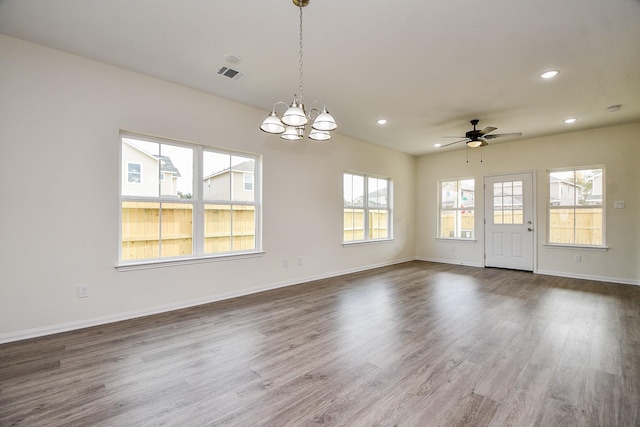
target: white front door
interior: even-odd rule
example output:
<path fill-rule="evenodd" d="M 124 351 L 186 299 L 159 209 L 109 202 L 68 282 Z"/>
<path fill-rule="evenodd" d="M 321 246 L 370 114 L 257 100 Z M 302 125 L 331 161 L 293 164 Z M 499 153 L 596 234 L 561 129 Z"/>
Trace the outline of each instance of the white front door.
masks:
<path fill-rule="evenodd" d="M 484 177 L 484 197 L 485 225 L 484 229 L 485 251 L 485 266 L 532 271 L 534 267 L 534 238 L 533 173 L 524 173 Z"/>

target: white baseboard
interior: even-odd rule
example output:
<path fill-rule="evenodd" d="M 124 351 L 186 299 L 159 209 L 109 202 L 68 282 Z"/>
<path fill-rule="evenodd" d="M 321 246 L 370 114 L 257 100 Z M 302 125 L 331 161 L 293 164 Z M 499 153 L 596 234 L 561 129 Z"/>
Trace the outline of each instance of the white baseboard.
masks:
<path fill-rule="evenodd" d="M 640 286 L 640 280 L 635 280 L 622 278 L 602 276 L 589 275 L 574 273 L 561 272 L 549 270 L 538 270 L 534 273 L 539 274 L 563 277 L 596 281 L 612 283 L 621 284 L 635 285 Z"/>
<path fill-rule="evenodd" d="M 45 336 L 60 333 L 113 323 L 196 306 L 262 292 L 270 290 L 303 284 L 309 282 L 377 268 L 415 260 L 415 258 L 408 258 L 354 268 L 326 274 L 310 276 L 289 281 L 274 283 L 264 286 L 246 289 L 238 292 L 232 292 L 213 296 L 157 306 L 105 316 L 51 325 L 25 330 L 0 334 L 0 344 Z"/>
<path fill-rule="evenodd" d="M 601 276 L 580 274 L 548 270 L 536 270 L 533 274 L 538 274 L 562 277 L 596 281 L 619 284 L 635 285 L 640 286 L 640 281 L 625 278 Z M 417 257 L 416 260 L 440 263 L 478 267 L 483 267 L 483 265 L 479 263 L 475 263 L 463 262 L 456 260 L 433 258 L 427 258 Z"/>
<path fill-rule="evenodd" d="M 439 263 L 457 265 L 476 267 L 483 267 L 482 263 L 467 262 L 465 261 L 447 259 L 433 258 L 430 257 L 426 258 L 421 257 L 417 257 L 416 260 L 423 261 Z"/>

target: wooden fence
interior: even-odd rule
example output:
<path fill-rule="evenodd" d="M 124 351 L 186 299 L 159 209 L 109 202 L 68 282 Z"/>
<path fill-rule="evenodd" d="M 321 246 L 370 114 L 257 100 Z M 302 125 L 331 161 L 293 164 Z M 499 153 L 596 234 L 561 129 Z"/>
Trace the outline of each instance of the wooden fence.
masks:
<path fill-rule="evenodd" d="M 364 211 L 361 209 L 348 209 L 344 209 L 343 242 L 364 240 Z M 389 238 L 388 219 L 388 212 L 385 210 L 375 210 L 369 209 L 369 219 L 368 217 L 369 227 L 368 231 L 370 239 Z"/>
<path fill-rule="evenodd" d="M 149 259 L 190 255 L 193 253 L 193 205 L 178 203 L 162 203 L 162 211 L 158 202 L 123 202 L 122 209 L 122 260 Z M 255 248 L 255 209 L 250 206 L 238 206 L 220 205 L 207 205 L 205 209 L 204 228 L 205 232 L 204 247 L 205 253 L 220 253 Z"/>
<path fill-rule="evenodd" d="M 551 209 L 550 216 L 550 230 L 549 243 L 591 245 L 602 245 L 602 208 L 597 208 L 575 209 L 575 216 L 573 209 Z M 504 211 L 494 212 L 494 220 L 496 224 L 523 224 L 522 211 Z M 441 238 L 455 237 L 456 215 L 452 212 L 441 216 Z M 473 213 L 463 213 L 460 219 L 459 231 L 474 231 Z"/>

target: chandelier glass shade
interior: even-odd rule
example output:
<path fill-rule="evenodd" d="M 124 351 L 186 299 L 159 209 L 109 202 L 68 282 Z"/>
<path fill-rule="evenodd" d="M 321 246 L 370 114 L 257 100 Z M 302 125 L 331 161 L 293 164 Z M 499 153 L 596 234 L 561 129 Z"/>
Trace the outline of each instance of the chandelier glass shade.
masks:
<path fill-rule="evenodd" d="M 299 8 L 300 12 L 299 53 L 299 94 L 293 96 L 293 100 L 290 105 L 280 101 L 275 104 L 271 112 L 259 128 L 263 131 L 270 134 L 279 134 L 282 139 L 293 141 L 303 139 L 306 132 L 306 128 L 307 124 L 311 123 L 311 129 L 308 135 L 310 139 L 318 141 L 325 141 L 331 139 L 331 132 L 337 128 L 336 121 L 323 104 L 322 110 L 314 108 L 315 104 L 322 102 L 317 100 L 312 103 L 309 113 L 306 112 L 303 100 L 303 47 L 302 8 L 309 4 L 309 0 L 292 0 L 295 5 Z M 276 108 L 280 103 L 288 107 L 284 112 L 281 117 L 276 113 Z"/>

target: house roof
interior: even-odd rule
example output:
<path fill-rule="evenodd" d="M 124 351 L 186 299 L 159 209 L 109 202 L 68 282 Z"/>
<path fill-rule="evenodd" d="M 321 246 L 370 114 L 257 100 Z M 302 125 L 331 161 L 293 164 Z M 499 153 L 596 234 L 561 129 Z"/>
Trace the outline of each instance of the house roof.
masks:
<path fill-rule="evenodd" d="M 143 154 L 147 156 L 156 160 L 160 160 L 160 171 L 170 172 L 174 173 L 177 177 L 181 176 L 179 171 L 174 165 L 170 157 L 151 154 L 139 147 L 129 139 L 123 138 L 123 142 Z"/>
<path fill-rule="evenodd" d="M 255 160 L 248 160 L 246 161 L 222 170 L 214 172 L 206 176 L 202 179 L 206 179 L 227 173 L 229 173 L 230 170 L 236 172 L 246 172 L 255 173 Z"/>
<path fill-rule="evenodd" d="M 170 172 L 174 173 L 177 177 L 181 177 L 179 170 L 174 166 L 169 156 L 162 156 L 154 155 L 155 159 L 160 159 L 160 169 L 161 171 Z"/>
<path fill-rule="evenodd" d="M 469 120 L 480 119 L 479 130 L 489 125 L 499 128 L 494 133 L 523 132 L 522 138 L 490 140 L 490 146 L 528 138 L 640 121 L 640 0 L 520 0 L 516 2 L 486 0 L 482 2 L 439 0 L 372 1 L 368 2 L 312 0 L 304 10 L 304 92 L 308 109 L 314 99 L 322 99 L 338 123 L 337 133 L 416 155 L 466 148 L 463 143 L 440 149 L 434 148 L 434 142 L 453 142 L 443 136 L 462 136 L 471 128 Z M 153 0 L 66 1 L 6 0 L 0 1 L 0 33 L 119 66 L 255 107 L 267 115 L 277 101 L 291 102 L 292 87 L 298 87 L 299 11 L 289 0 L 265 2 L 163 2 L 159 8 Z M 245 76 L 235 81 L 217 73 L 222 65 L 236 69 Z M 541 80 L 539 74 L 552 68 L 561 71 L 555 79 Z M 579 119 L 571 126 L 562 122 L 570 115 Z M 377 126 L 375 120 L 382 117 L 388 119 L 387 126 Z M 621 110 L 608 113 L 607 106 L 621 104 Z"/>

